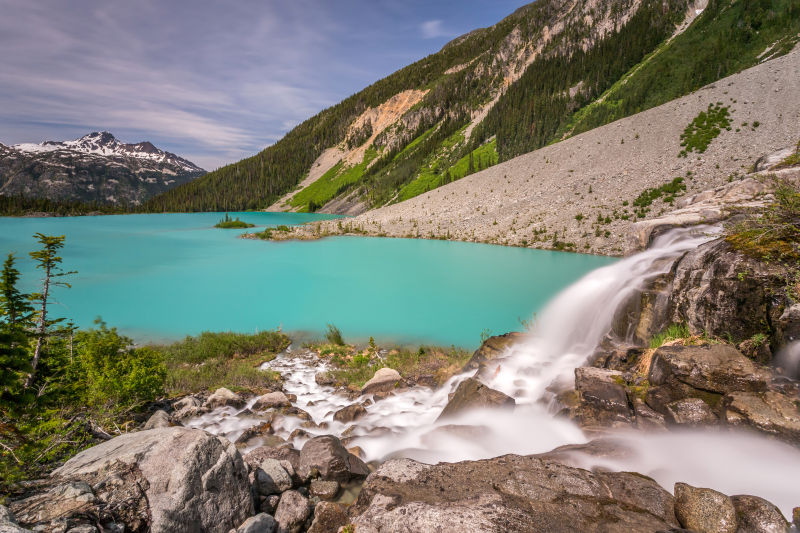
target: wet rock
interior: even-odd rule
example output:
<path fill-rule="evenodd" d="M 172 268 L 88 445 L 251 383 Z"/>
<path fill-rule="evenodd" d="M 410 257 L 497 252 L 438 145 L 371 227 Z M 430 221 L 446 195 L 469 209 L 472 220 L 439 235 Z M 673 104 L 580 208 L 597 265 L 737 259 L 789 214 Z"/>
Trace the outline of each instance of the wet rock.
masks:
<path fill-rule="evenodd" d="M 573 419 L 585 427 L 614 427 L 632 424 L 632 413 L 629 407 L 623 374 L 618 371 L 589 367 L 577 367 L 575 371 L 575 384 L 579 402 L 577 406 L 571 410 Z"/>
<path fill-rule="evenodd" d="M 640 397 L 634 397 L 631 401 L 634 413 L 636 426 L 641 429 L 650 430 L 661 430 L 666 429 L 666 421 L 664 416 L 650 408 Z"/>
<path fill-rule="evenodd" d="M 312 524 L 307 533 L 337 533 L 340 528 L 348 524 L 349 520 L 345 511 L 340 505 L 329 502 L 321 502 L 314 508 L 314 519 Z"/>
<path fill-rule="evenodd" d="M 172 419 L 176 421 L 180 421 L 199 415 L 206 411 L 206 409 L 202 407 L 202 402 L 197 398 L 193 396 L 188 396 L 176 401 L 172 405 L 173 410 Z"/>
<path fill-rule="evenodd" d="M 277 522 L 271 515 L 264 513 L 261 513 L 249 518 L 240 526 L 236 529 L 236 533 L 274 533 L 278 526 Z"/>
<path fill-rule="evenodd" d="M 318 472 L 322 479 L 336 481 L 340 483 L 345 483 L 353 479 L 361 479 L 369 475 L 369 470 L 364 462 L 348 452 L 337 438 L 329 435 L 313 437 L 306 442 L 300 453 L 300 459 L 297 473 L 301 479 L 308 479 L 314 471 Z"/>
<path fill-rule="evenodd" d="M 723 344 L 688 346 L 663 346 L 654 353 L 649 375 L 649 382 L 654 385 L 668 384 L 672 378 L 697 389 L 719 393 L 765 391 L 772 374 L 769 371 L 755 364 L 732 346 Z"/>
<path fill-rule="evenodd" d="M 312 511 L 310 501 L 297 491 L 290 490 L 283 493 L 275 513 L 275 519 L 278 525 L 277 529 L 278 533 L 299 533 L 303 528 Z"/>
<path fill-rule="evenodd" d="M 205 402 L 204 407 L 212 409 L 220 407 L 229 407 L 240 408 L 244 406 L 246 402 L 238 394 L 234 393 L 228 389 L 223 387 L 216 390 Z"/>
<path fill-rule="evenodd" d="M 545 531 L 553 533 L 580 532 L 651 532 L 679 526 L 670 516 L 672 496 L 647 477 L 613 473 L 598 474 L 538 458 L 509 455 L 486 460 L 426 465 L 407 459 L 387 461 L 368 477 L 357 500 L 350 513 L 357 532 L 431 531 Z"/>
<path fill-rule="evenodd" d="M 164 410 L 157 410 L 150 417 L 145 424 L 142 429 L 146 430 L 171 426 L 170 417 Z"/>
<path fill-rule="evenodd" d="M 151 521 L 150 528 L 151 532 L 189 532 L 201 528 L 210 532 L 226 532 L 242 523 L 253 511 L 253 504 L 245 465 L 238 451 L 230 442 L 202 431 L 178 427 L 170 427 L 125 434 L 83 451 L 52 473 L 56 479 L 88 478 L 96 493 L 103 492 L 102 498 L 116 498 L 128 494 L 132 500 L 120 505 L 130 508 L 131 520 L 137 517 L 142 504 Z M 129 468 L 108 476 L 108 468 Z"/>
<path fill-rule="evenodd" d="M 717 424 L 718 418 L 707 404 L 702 400 L 698 398 L 687 398 L 672 402 L 667 405 L 667 420 L 673 424 L 693 427 L 711 425 Z"/>
<path fill-rule="evenodd" d="M 735 426 L 742 426 L 749 427 L 796 445 L 800 445 L 800 405 L 792 398 L 774 391 L 770 391 L 763 393 L 732 393 L 726 397 L 726 404 L 725 417 L 728 424 Z"/>
<path fill-rule="evenodd" d="M 797 507 L 793 508 L 793 523 L 796 528 L 800 529 L 800 507 Z"/>
<path fill-rule="evenodd" d="M 277 440 L 275 446 L 286 440 L 271 434 L 273 431 L 271 422 L 263 422 L 261 423 L 250 427 L 243 431 L 241 435 L 235 440 L 235 444 L 239 444 L 246 443 L 250 440 L 257 437 L 275 437 Z M 267 446 L 271 444 L 263 444 Z"/>
<path fill-rule="evenodd" d="M 267 496 L 273 494 L 279 494 L 292 488 L 293 484 L 290 474 L 285 469 L 280 461 L 276 459 L 266 458 L 261 461 L 258 468 L 254 471 L 255 485 L 260 495 Z"/>
<path fill-rule="evenodd" d="M 398 382 L 402 379 L 400 374 L 394 369 L 384 367 L 376 371 L 373 377 L 365 383 L 361 390 L 361 395 L 373 394 L 381 392 L 390 392 L 394 390 Z"/>
<path fill-rule="evenodd" d="M 506 407 L 513 408 L 515 404 L 514 399 L 499 391 L 492 389 L 475 379 L 470 378 L 461 382 L 456 389 L 452 397 L 438 418 L 440 420 L 453 416 L 465 410 L 477 408 L 483 408 Z"/>
<path fill-rule="evenodd" d="M 336 383 L 336 379 L 331 373 L 327 372 L 317 372 L 315 375 L 315 381 L 318 385 L 323 386 L 334 386 Z"/>
<path fill-rule="evenodd" d="M 261 395 L 255 402 L 252 407 L 255 410 L 263 410 L 280 407 L 288 407 L 292 405 L 289 399 L 282 391 L 277 391 Z"/>
<path fill-rule="evenodd" d="M 731 497 L 736 511 L 738 526 L 737 533 L 787 533 L 789 529 L 789 525 L 778 508 L 766 500 L 755 496 L 745 495 L 736 495 Z"/>
<path fill-rule="evenodd" d="M 67 533 L 97 533 L 98 531 L 96 527 L 92 525 L 87 524 L 83 524 L 76 527 L 73 527 L 67 530 Z"/>
<path fill-rule="evenodd" d="M 737 529 L 737 520 L 736 511 L 732 500 L 727 496 L 719 492 L 705 488 L 696 488 L 684 483 L 676 483 L 674 488 L 675 498 L 675 513 L 678 520 L 683 527 L 698 533 L 735 533 Z"/>
<path fill-rule="evenodd" d="M 509 347 L 523 339 L 525 335 L 519 332 L 510 332 L 505 334 L 490 337 L 483 342 L 479 348 L 475 351 L 470 359 L 465 365 L 461 371 L 465 372 L 478 369 L 480 365 L 493 360 L 504 354 Z"/>
<path fill-rule="evenodd" d="M 344 423 L 349 423 L 367 414 L 366 408 L 358 404 L 354 404 L 343 408 L 336 412 L 333 416 L 334 420 Z"/>
<path fill-rule="evenodd" d="M 313 480 L 309 487 L 309 491 L 312 496 L 316 496 L 323 500 L 333 500 L 339 492 L 339 483 L 335 481 Z"/>

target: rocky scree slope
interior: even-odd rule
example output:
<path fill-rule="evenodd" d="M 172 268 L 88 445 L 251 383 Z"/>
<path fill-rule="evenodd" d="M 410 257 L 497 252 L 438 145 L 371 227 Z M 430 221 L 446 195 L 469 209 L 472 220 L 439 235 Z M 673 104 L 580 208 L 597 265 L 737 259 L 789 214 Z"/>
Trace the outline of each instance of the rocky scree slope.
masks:
<path fill-rule="evenodd" d="M 446 239 L 568 250 L 618 256 L 643 247 L 628 238 L 632 224 L 665 214 L 686 203 L 703 201 L 699 193 L 750 177 L 758 158 L 796 145 L 800 137 L 797 127 L 800 115 L 800 48 L 788 54 L 719 81 L 682 98 L 513 159 L 398 204 L 387 206 L 347 220 L 315 223 L 273 238 L 314 238 L 330 234 L 352 233 L 383 236 Z M 729 114 L 729 130 L 722 126 L 703 152 L 691 151 L 683 158 L 682 134 L 695 120 L 717 105 Z"/>
<path fill-rule="evenodd" d="M 123 144 L 109 132 L 94 132 L 75 140 L 62 142 L 46 141 L 40 144 L 27 143 L 10 146 L 0 145 L 0 194 L 7 196 L 20 196 L 103 204 L 136 205 L 162 192 L 190 181 L 205 174 L 204 170 L 187 160 L 159 149 L 149 142 Z"/>

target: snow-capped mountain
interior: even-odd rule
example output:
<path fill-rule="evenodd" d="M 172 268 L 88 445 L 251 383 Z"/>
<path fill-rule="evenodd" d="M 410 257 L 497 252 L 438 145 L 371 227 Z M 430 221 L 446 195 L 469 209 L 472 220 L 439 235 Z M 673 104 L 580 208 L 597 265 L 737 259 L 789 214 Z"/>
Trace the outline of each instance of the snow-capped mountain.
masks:
<path fill-rule="evenodd" d="M 155 195 L 205 174 L 204 170 L 193 163 L 172 153 L 161 150 L 148 141 L 132 144 L 121 143 L 110 132 L 94 132 L 72 141 L 46 141 L 40 144 L 26 143 L 7 146 L 0 144 L 0 194 L 47 198 L 57 200 L 74 200 L 118 204 L 138 204 Z"/>

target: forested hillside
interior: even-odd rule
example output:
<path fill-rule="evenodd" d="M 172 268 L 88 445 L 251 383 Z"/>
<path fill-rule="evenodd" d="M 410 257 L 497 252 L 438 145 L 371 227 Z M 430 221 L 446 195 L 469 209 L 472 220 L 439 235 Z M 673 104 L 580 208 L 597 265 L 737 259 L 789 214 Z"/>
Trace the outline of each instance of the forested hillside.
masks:
<path fill-rule="evenodd" d="M 686 0 L 645 0 L 639 3 L 622 0 L 581 0 L 568 6 L 558 0 L 541 0 L 520 9 L 496 25 L 463 35 L 432 55 L 397 72 L 302 123 L 274 145 L 252 157 L 210 173 L 203 178 L 160 195 L 146 204 L 147 211 L 186 211 L 267 209 L 336 212 L 359 212 L 412 197 L 469 174 L 556 141 L 674 99 L 715 80 L 791 50 L 800 31 L 800 6 L 794 0 L 710 0 L 704 11 Z M 377 131 L 368 117 L 375 118 L 392 98 L 412 89 L 425 95 L 402 112 L 399 119 Z M 317 180 L 298 187 L 314 167 L 321 169 Z M 680 26 L 702 12 L 685 30 Z"/>

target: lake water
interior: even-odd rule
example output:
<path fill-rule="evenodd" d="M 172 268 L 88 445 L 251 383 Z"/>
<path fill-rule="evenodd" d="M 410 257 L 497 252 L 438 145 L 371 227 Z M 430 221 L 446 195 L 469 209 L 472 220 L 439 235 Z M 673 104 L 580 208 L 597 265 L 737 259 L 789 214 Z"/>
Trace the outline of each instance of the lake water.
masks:
<path fill-rule="evenodd" d="M 216 213 L 174 214 L 52 218 L 0 218 L 0 254 L 17 253 L 25 291 L 34 291 L 40 277 L 27 253 L 37 247 L 32 234 L 67 235 L 63 255 L 65 269 L 79 272 L 69 278 L 73 288 L 55 290 L 53 313 L 68 317 L 81 327 L 90 326 L 97 316 L 141 342 L 174 339 L 206 330 L 250 332 L 281 327 L 285 331 L 319 335 L 330 322 L 339 327 L 348 341 L 362 341 L 373 335 L 377 341 L 422 342 L 475 348 L 483 331 L 497 334 L 522 328 L 521 321 L 530 319 L 553 295 L 588 272 L 615 260 L 603 257 L 458 242 L 360 237 L 338 237 L 306 242 L 269 242 L 239 239 L 244 230 L 221 230 L 212 227 L 224 214 Z M 256 213 L 230 213 L 259 226 L 302 223 L 326 217 L 308 214 Z"/>

